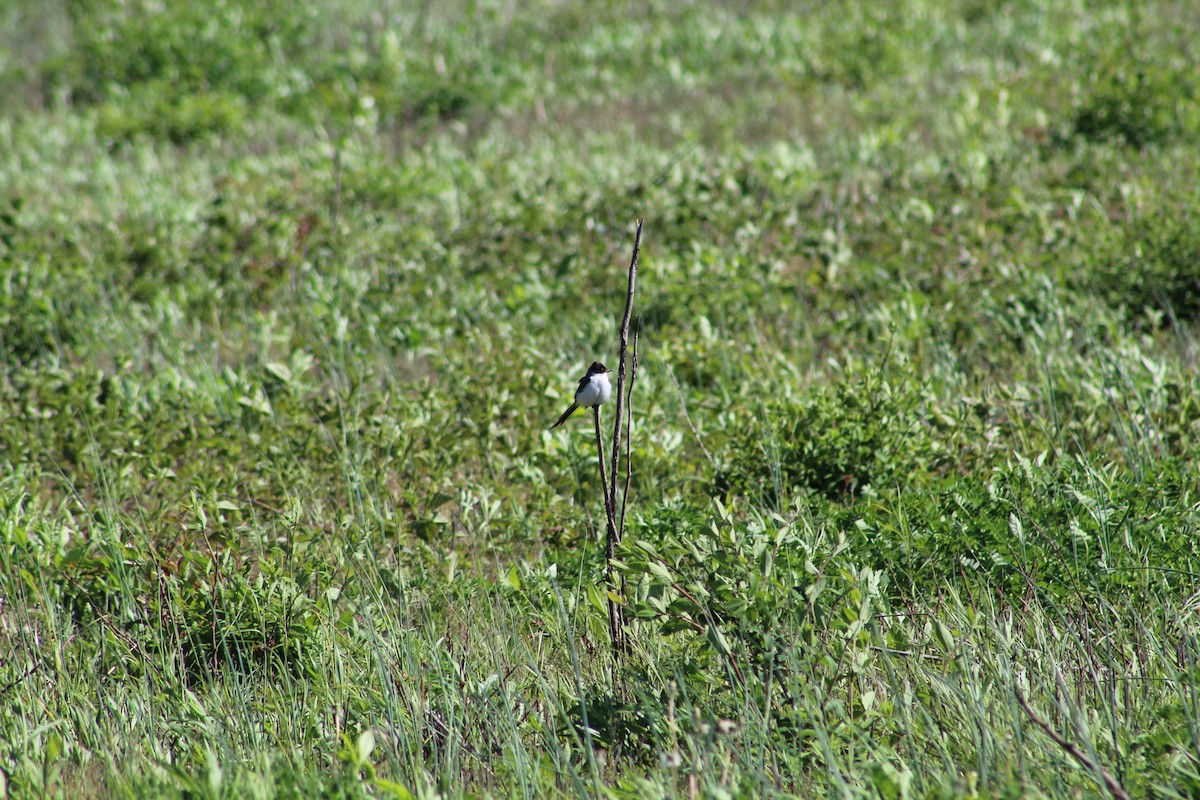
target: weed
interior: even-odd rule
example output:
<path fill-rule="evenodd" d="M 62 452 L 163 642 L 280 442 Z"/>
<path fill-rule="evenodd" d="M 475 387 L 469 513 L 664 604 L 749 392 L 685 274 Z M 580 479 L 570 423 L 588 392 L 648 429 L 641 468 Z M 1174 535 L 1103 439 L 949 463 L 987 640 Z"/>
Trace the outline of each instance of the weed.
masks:
<path fill-rule="evenodd" d="M 478 2 L 48 0 L 0 7 L 0 640 L 0 796 L 657 797 L 1194 795 L 1200 782 L 1196 709 L 1197 271 L 1195 4 L 933 3 L 594 4 Z M 613 360 L 634 219 L 643 217 L 637 391 L 633 394 L 627 534 L 606 556 L 590 425 L 546 434 L 574 364 Z M 609 620 L 619 606 L 627 635 L 614 682 Z"/>

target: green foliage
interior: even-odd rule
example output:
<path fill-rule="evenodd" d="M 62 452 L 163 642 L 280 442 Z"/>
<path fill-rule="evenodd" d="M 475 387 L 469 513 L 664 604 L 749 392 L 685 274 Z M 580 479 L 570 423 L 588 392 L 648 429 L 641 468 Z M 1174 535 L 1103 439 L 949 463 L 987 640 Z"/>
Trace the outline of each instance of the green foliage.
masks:
<path fill-rule="evenodd" d="M 73 341 L 71 297 L 56 294 L 47 283 L 48 269 L 44 266 L 34 266 L 24 263 L 16 263 L 15 259 L 6 263 L 3 278 L 3 292 L 0 298 L 0 341 L 6 363 L 18 365 L 47 360 L 51 360 L 60 342 L 69 344 Z"/>
<path fill-rule="evenodd" d="M 1137 796 L 1186 796 L 1200 786 L 1195 697 L 1196 506 L 1200 387 L 1194 364 L 1197 323 L 1197 73 L 1184 34 L 1200 27 L 1194 6 L 991 2 L 623 4 L 321 0 L 49 0 L 0 6 L 0 644 L 0 795 L 235 797 L 701 796 L 1080 797 L 1104 790 L 1031 720 L 1016 695 Z M 617 554 L 631 638 L 613 679 L 591 420 L 548 432 L 583 365 L 612 360 L 634 217 L 646 219 L 636 307 L 641 319 L 626 540 Z"/>
<path fill-rule="evenodd" d="M 1200 128 L 1200 113 L 1197 109 L 1197 86 L 1194 64 L 1183 68 L 1173 68 L 1123 57 L 1109 61 L 1093 77 L 1088 92 L 1072 116 L 1071 129 L 1073 134 L 1092 142 L 1114 142 L 1136 148 L 1165 144 L 1180 136 L 1194 135 Z"/>
<path fill-rule="evenodd" d="M 1115 307 L 1123 308 L 1130 317 L 1137 319 L 1146 312 L 1154 323 L 1176 325 L 1181 321 L 1193 322 L 1200 316 L 1200 212 L 1194 198 L 1179 206 L 1159 208 L 1116 229 L 1102 247 L 1093 268 L 1083 274 L 1081 283 L 1097 292 Z"/>
<path fill-rule="evenodd" d="M 146 88 L 136 102 L 123 104 L 111 103 L 100 106 L 96 132 L 107 140 L 123 142 L 142 134 L 167 140 L 176 144 L 186 144 L 206 136 L 226 134 L 238 130 L 245 120 L 245 104 L 240 96 L 220 93 L 204 93 L 169 99 L 174 89 L 163 88 Z"/>
<path fill-rule="evenodd" d="M 290 47 L 301 44 L 314 20 L 304 4 L 287 2 L 267 4 L 224 2 L 208 5 L 183 2 L 151 3 L 136 0 L 132 2 L 85 2 L 69 4 L 76 43 L 71 52 L 46 65 L 48 82 L 69 89 L 74 101 L 91 104 L 116 98 L 127 92 L 165 99 L 173 96 L 181 105 L 194 106 L 203 101 L 195 93 L 228 92 L 253 103 L 269 97 L 287 77 L 273 50 L 286 41 Z"/>
<path fill-rule="evenodd" d="M 304 678 L 315 668 L 311 661 L 315 634 L 319 621 L 312 602 L 290 578 L 253 574 L 245 568 L 234 572 L 222 564 L 201 572 L 189 561 L 179 578 L 186 588 L 173 606 L 182 617 L 171 622 L 179 629 L 180 646 L 186 669 L 197 678 L 209 671 L 262 669 L 270 676 L 284 670 L 296 678 Z"/>
<path fill-rule="evenodd" d="M 1200 555 L 1193 545 L 1194 514 L 1178 504 L 1191 481 L 1168 468 L 1140 482 L 1119 468 L 1096 468 L 1076 459 L 1048 465 L 1045 454 L 1033 460 L 1020 457 L 994 470 L 982 484 L 979 477 L 962 478 L 939 491 L 911 492 L 889 506 L 867 505 L 855 510 L 850 541 L 855 552 L 872 555 L 870 562 L 896 578 L 904 594 L 953 581 L 965 574 L 1009 598 L 1039 592 L 1045 601 L 1068 605 L 1120 594 L 1124 590 L 1136 592 L 1192 580 L 1188 573 L 1155 573 L 1156 565 L 1193 563 Z"/>
<path fill-rule="evenodd" d="M 793 665 L 820 639 L 833 635 L 865 646 L 872 613 L 886 586 L 881 573 L 860 570 L 850 560 L 847 543 L 813 535 L 778 515 L 747 519 L 717 502 L 714 517 L 687 520 L 672 512 L 652 521 L 620 555 L 622 570 L 631 587 L 630 612 L 634 618 L 653 622 L 664 635 L 685 634 L 720 662 L 724 661 L 743 680 L 738 664 L 747 664 L 764 676 L 786 664 Z"/>
<path fill-rule="evenodd" d="M 849 501 L 865 493 L 878 494 L 929 482 L 958 462 L 978 454 L 981 448 L 970 440 L 979 427 L 969 415 L 952 416 L 936 406 L 936 399 L 922 393 L 912 376 L 887 377 L 882 369 L 857 378 L 839 378 L 831 387 L 819 387 L 806 398 L 784 397 L 768 399 L 762 417 L 747 419 L 743 429 L 731 442 L 729 467 L 716 477 L 719 485 L 734 493 L 750 493 L 775 506 L 794 493 L 814 493 L 830 500 Z"/>

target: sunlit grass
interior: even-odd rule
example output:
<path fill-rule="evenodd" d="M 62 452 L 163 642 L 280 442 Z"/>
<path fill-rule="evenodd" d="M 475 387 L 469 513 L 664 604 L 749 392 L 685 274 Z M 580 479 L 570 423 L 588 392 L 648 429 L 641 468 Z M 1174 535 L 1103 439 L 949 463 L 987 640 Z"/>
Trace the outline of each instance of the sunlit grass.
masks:
<path fill-rule="evenodd" d="M 0 784 L 12 797 L 207 796 L 821 796 L 951 797 L 1100 794 L 1106 770 L 1132 796 L 1189 797 L 1200 788 L 1196 684 L 1197 178 L 1196 58 L 1179 34 L 1196 11 L 1187 4 L 1095 8 L 1053 3 L 654 4 L 329 2 L 206 5 L 101 1 L 4 10 L 0 48 L 0 520 Z M 592 436 L 586 425 L 546 432 L 584 364 L 612 359 L 634 218 L 647 219 L 637 305 L 642 317 L 629 536 L 619 554 L 633 639 L 613 690 Z M 1054 742 L 1021 707 L 1019 696 L 1085 759 Z"/>

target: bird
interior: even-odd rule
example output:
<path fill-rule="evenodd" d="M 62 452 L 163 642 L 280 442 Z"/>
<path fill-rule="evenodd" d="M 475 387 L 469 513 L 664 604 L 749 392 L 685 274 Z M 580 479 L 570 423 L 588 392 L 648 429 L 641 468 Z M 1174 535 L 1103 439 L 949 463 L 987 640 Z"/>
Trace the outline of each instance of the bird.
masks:
<path fill-rule="evenodd" d="M 591 365 L 584 376 L 580 380 L 574 396 L 574 401 L 571 405 L 550 428 L 551 430 L 564 424 L 571 415 L 580 407 L 594 407 L 605 403 L 610 399 L 612 392 L 612 385 L 608 374 L 613 371 L 604 366 L 601 362 L 595 361 Z"/>

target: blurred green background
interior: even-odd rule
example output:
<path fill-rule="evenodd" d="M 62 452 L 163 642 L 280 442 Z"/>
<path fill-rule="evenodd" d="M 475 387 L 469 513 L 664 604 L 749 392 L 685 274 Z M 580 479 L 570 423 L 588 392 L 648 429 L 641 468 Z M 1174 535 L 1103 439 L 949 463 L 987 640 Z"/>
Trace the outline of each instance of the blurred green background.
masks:
<path fill-rule="evenodd" d="M 0 14 L 0 647 L 0 797 L 544 796 L 1067 797 L 1126 790 L 1132 796 L 1191 797 L 1200 792 L 1200 702 L 1197 698 L 1197 320 L 1200 310 L 1199 6 L 1189 2 L 540 2 L 5 0 Z M 614 670 L 608 650 L 602 516 L 588 421 L 546 432 L 591 360 L 613 361 L 636 218 L 646 219 L 637 305 L 641 323 L 628 536 L 618 555 L 633 650 Z M 1081 756 L 1048 738 L 1019 698 Z"/>

